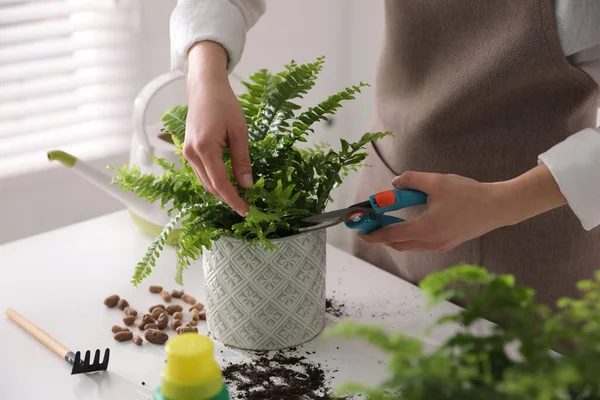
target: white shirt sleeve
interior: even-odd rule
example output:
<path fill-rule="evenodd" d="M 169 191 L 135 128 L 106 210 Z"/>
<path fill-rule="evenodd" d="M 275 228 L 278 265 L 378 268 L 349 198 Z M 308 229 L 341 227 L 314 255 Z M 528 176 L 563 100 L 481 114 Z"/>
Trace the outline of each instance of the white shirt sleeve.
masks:
<path fill-rule="evenodd" d="M 588 128 L 576 133 L 539 156 L 539 160 L 547 166 L 553 175 L 562 193 L 565 197 L 570 207 L 580 220 L 585 230 L 590 230 L 600 225 L 600 130 Z"/>
<path fill-rule="evenodd" d="M 217 42 L 224 47 L 228 55 L 228 63 L 227 68 L 230 73 L 239 62 L 242 55 L 246 39 L 246 33 L 255 24 L 265 11 L 266 7 L 264 0 L 179 0 L 172 13 L 170 22 L 171 60 L 171 69 L 187 73 L 187 55 L 191 46 L 198 41 L 209 40 Z"/>
<path fill-rule="evenodd" d="M 539 156 L 539 161 L 543 163 L 549 168 L 568 204 L 580 221 L 584 229 L 590 230 L 600 225 L 600 128 L 594 129 L 589 128 L 574 134 Z M 600 84 L 600 2 L 592 0 L 587 1 L 555 0 L 555 6 L 558 31 L 564 53 L 570 63 L 588 73 L 596 82 Z"/>

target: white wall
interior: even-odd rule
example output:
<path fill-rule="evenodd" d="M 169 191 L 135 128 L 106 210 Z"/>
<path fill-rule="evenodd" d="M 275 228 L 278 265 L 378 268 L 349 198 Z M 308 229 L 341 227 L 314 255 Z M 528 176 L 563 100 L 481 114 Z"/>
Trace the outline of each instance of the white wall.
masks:
<path fill-rule="evenodd" d="M 371 88 L 366 88 L 356 99 L 346 104 L 338 114 L 343 137 L 348 140 L 358 140 L 365 132 L 369 132 L 373 112 L 376 69 L 379 56 L 383 27 L 384 16 L 383 1 L 344 0 L 343 14 L 342 67 L 343 84 L 347 86 L 361 81 L 370 84 Z M 333 194 L 334 202 L 329 208 L 337 208 L 346 207 L 356 202 L 354 194 L 357 182 L 357 174 L 353 172 Z M 355 232 L 348 229 L 344 225 L 329 229 L 329 239 L 332 244 L 346 251 L 350 251 L 350 241 Z M 368 199 L 358 199 L 362 201 Z"/>
<path fill-rule="evenodd" d="M 304 104 L 314 104 L 346 86 L 362 81 L 373 83 L 382 27 L 382 2 L 361 0 L 267 0 L 267 13 L 249 33 L 244 56 L 235 72 L 243 77 L 260 68 L 277 69 L 292 59 L 301 62 L 313 61 L 317 56 L 326 55 L 327 62 L 318 84 L 305 100 Z M 6 242 L 118 210 L 123 206 L 77 175 L 62 166 L 49 166 L 48 170 L 14 178 L 0 180 L 0 243 Z M 140 85 L 169 70 L 169 16 L 177 0 L 143 0 L 140 14 L 141 44 Z M 368 89 L 356 100 L 347 104 L 330 127 L 321 126 L 311 140 L 335 143 L 342 137 L 353 141 L 368 130 L 372 105 L 372 89 Z M 149 109 L 148 124 L 157 123 L 163 110 L 177 103 L 185 103 L 185 88 L 182 81 L 163 91 Z M 335 208 L 352 204 L 356 176 L 351 176 L 346 183 L 334 192 Z M 331 231 L 329 236 L 332 243 L 346 248 L 350 232 L 342 226 Z M 108 163 L 121 164 L 127 161 L 127 151 L 107 158 L 90 161 L 100 169 Z"/>

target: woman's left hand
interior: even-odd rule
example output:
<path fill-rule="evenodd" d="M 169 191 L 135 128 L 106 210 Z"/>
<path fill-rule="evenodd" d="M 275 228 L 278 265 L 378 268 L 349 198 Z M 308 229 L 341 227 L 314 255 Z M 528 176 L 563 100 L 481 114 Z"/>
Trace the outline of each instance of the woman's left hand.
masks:
<path fill-rule="evenodd" d="M 500 227 L 512 225 L 566 203 L 552 175 L 545 165 L 541 164 L 517 178 L 508 181 L 495 183 L 482 183 L 472 179 L 454 175 L 413 172 L 407 172 L 393 180 L 393 186 L 397 189 L 409 189 L 420 190 L 428 195 L 426 211 L 418 218 L 379 229 L 369 234 L 358 234 L 362 240 L 369 243 L 381 243 L 400 251 L 427 251 L 446 252 L 463 243 Z"/>

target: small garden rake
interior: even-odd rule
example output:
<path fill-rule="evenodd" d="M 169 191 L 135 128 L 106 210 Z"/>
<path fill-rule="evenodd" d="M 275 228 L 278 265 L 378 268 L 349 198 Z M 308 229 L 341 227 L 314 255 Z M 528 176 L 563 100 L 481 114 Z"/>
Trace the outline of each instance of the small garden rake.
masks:
<path fill-rule="evenodd" d="M 7 317 L 44 345 L 73 366 L 71 374 L 89 373 L 107 370 L 109 360 L 110 350 L 107 348 L 104 353 L 104 357 L 102 362 L 100 362 L 100 350 L 96 349 L 93 363 L 90 363 L 91 354 L 90 350 L 86 351 L 85 358 L 81 362 L 81 354 L 78 350 L 75 354 L 38 327 L 10 308 L 4 311 Z"/>

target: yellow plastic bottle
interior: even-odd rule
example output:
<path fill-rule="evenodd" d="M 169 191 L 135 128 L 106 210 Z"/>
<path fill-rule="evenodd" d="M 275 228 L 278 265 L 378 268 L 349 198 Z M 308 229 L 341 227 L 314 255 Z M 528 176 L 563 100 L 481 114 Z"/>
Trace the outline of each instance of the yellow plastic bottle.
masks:
<path fill-rule="evenodd" d="M 170 340 L 166 346 L 167 362 L 162 374 L 161 385 L 153 392 L 153 400 L 230 400 L 229 394 L 223 379 L 221 370 L 214 358 L 214 346 L 210 338 L 194 333 L 184 333 Z"/>

